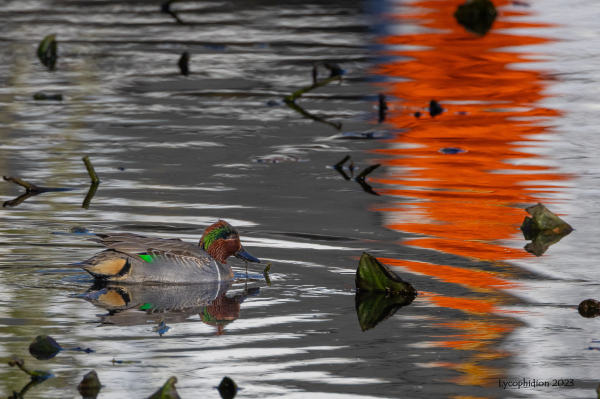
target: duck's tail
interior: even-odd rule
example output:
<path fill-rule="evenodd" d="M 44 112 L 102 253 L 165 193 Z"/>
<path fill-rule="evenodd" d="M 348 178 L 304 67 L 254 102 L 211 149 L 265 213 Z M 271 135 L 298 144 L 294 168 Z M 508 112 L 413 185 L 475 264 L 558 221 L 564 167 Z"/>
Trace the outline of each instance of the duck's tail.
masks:
<path fill-rule="evenodd" d="M 81 267 L 95 278 L 104 280 L 113 277 L 118 277 L 128 272 L 131 266 L 127 258 L 118 256 L 120 254 L 110 251 L 105 251 L 80 264 Z"/>

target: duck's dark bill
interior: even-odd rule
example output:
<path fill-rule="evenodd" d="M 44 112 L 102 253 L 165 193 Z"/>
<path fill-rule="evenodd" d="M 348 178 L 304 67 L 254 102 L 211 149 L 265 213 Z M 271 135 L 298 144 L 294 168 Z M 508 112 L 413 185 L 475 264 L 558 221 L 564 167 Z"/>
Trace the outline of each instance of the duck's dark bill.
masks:
<path fill-rule="evenodd" d="M 236 257 L 247 261 L 252 262 L 260 263 L 260 261 L 259 259 L 254 257 L 248 253 L 243 249 L 235 255 Z"/>

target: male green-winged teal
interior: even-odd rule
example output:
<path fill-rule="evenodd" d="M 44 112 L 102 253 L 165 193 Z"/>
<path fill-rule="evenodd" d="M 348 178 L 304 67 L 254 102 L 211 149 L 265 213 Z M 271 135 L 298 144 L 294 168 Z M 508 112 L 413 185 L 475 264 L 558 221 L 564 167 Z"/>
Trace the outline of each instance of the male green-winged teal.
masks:
<path fill-rule="evenodd" d="M 81 267 L 98 280 L 113 281 L 128 283 L 159 282 L 164 283 L 199 283 L 231 280 L 235 277 L 233 271 L 225 260 L 232 255 L 249 262 L 260 262 L 260 260 L 247 253 L 241 245 L 238 232 L 227 222 L 220 220 L 205 230 L 197 246 L 177 239 L 163 239 L 146 237 L 128 233 L 98 234 L 99 239 L 92 240 L 107 246 L 106 250 L 81 263 Z"/>

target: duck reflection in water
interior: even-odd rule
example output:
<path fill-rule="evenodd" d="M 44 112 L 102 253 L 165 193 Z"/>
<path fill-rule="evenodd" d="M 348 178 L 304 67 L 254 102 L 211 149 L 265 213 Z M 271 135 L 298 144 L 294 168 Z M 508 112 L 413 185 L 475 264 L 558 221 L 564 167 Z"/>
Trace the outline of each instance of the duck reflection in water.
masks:
<path fill-rule="evenodd" d="M 240 311 L 240 305 L 247 297 L 258 295 L 259 287 L 248 288 L 233 296 L 226 296 L 227 291 L 232 287 L 232 282 L 220 283 L 211 283 L 188 285 L 137 285 L 129 284 L 117 285 L 113 283 L 96 282 L 82 297 L 97 307 L 107 309 L 108 313 L 100 316 L 100 325 L 129 326 L 152 324 L 161 336 L 169 330 L 169 324 L 186 322 L 192 316 L 199 315 L 201 320 L 206 324 L 216 327 L 215 335 L 225 335 L 225 326 L 238 319 Z"/>

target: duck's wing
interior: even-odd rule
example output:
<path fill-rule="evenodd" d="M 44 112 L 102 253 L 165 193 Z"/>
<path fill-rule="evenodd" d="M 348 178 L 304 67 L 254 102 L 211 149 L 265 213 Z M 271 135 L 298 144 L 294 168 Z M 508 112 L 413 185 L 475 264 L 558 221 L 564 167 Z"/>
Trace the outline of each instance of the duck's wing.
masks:
<path fill-rule="evenodd" d="M 201 256 L 203 251 L 199 246 L 190 243 L 184 242 L 179 239 L 166 239 L 147 237 L 129 233 L 113 233 L 109 234 L 98 234 L 99 239 L 90 239 L 105 246 L 109 249 L 126 254 L 133 255 L 143 253 L 151 253 L 152 250 L 159 251 L 170 252 L 174 254 L 192 256 Z"/>

